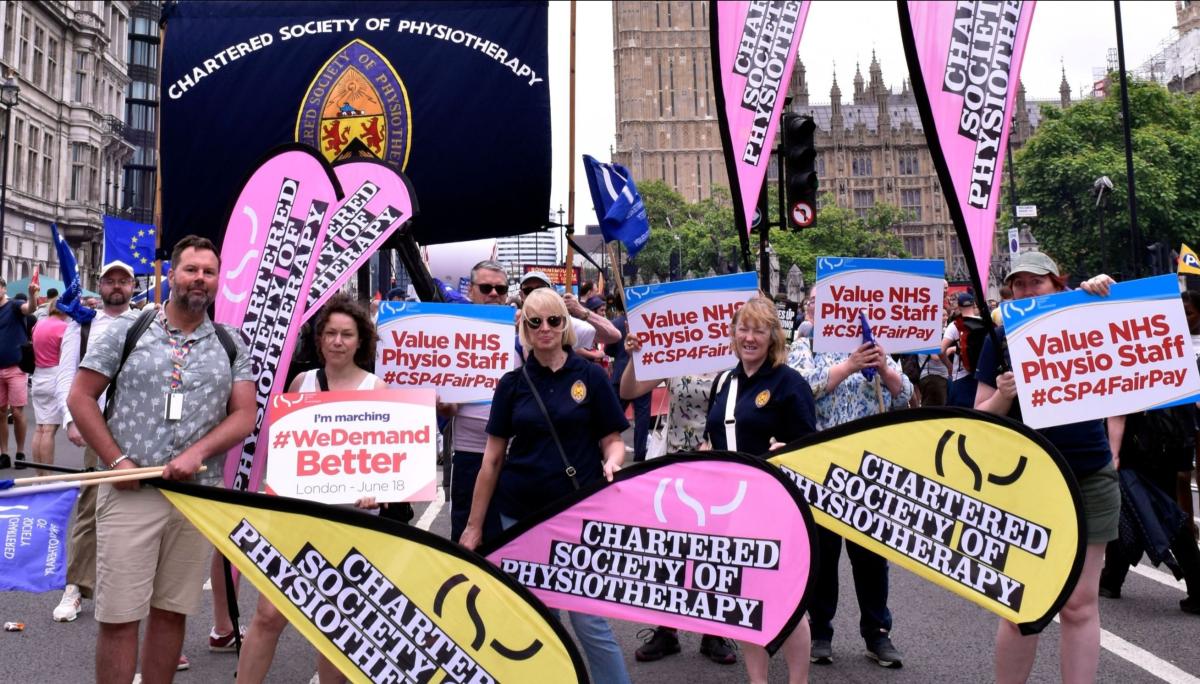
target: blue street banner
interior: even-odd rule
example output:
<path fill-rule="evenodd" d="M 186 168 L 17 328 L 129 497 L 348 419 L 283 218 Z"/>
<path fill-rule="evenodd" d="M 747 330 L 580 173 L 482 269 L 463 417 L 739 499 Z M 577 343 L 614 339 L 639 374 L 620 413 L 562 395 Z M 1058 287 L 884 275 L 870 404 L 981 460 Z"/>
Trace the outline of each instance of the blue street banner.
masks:
<path fill-rule="evenodd" d="M 105 240 L 103 262 L 121 261 L 131 266 L 134 270 L 135 275 L 153 274 L 153 266 L 156 248 L 156 229 L 154 225 L 137 223 L 111 216 L 103 216 L 103 223 Z"/>
<path fill-rule="evenodd" d="M 438 401 L 445 403 L 490 402 L 501 376 L 517 367 L 517 354 L 515 348 L 514 310 L 508 306 L 410 302 L 381 302 L 377 320 L 379 338 L 375 372 L 389 384 L 398 387 L 437 389 Z"/>
<path fill-rule="evenodd" d="M 343 157 L 377 157 L 407 175 L 421 200 L 421 213 L 412 224 L 413 235 L 424 245 L 532 232 L 546 226 L 551 180 L 550 106 L 548 81 L 547 2 L 448 2 L 320 3 L 290 2 L 172 2 L 164 13 L 161 134 L 164 247 L 194 231 L 221 243 L 228 213 L 245 176 L 268 151 L 284 143 L 299 142 L 314 148 L 330 162 Z"/>
<path fill-rule="evenodd" d="M 1200 398 L 1200 378 L 1175 273 L 1112 285 L 1109 297 L 1094 296 L 1080 290 L 1027 299 L 1004 302 L 1000 308 L 1024 423 L 1036 429 L 1193 402 Z"/>
<path fill-rule="evenodd" d="M 643 348 L 633 357 L 635 377 L 640 381 L 719 371 L 733 367 L 738 362 L 730 347 L 730 327 L 734 313 L 745 303 L 758 294 L 757 274 L 752 271 L 735 274 L 625 288 L 629 333 L 640 340 Z"/>
<path fill-rule="evenodd" d="M 0 591 L 24 591 L 37 593 L 65 588 L 65 579 L 68 521 L 79 490 L 79 482 L 6 489 L 0 491 L 0 538 L 3 542 L 0 558 Z M 0 481 L 0 485 L 11 485 L 11 481 Z"/>
<path fill-rule="evenodd" d="M 938 353 L 943 332 L 944 261 L 936 259 L 892 259 L 837 257 L 826 256 L 817 258 L 816 267 L 813 351 L 818 352 L 852 352 L 864 343 L 863 318 L 874 338 L 888 353 Z"/>
<path fill-rule="evenodd" d="M 588 155 L 583 155 L 589 188 L 592 196 L 594 207 L 605 242 L 619 239 L 625 246 L 631 259 L 646 245 L 650 236 L 650 228 L 645 206 L 628 169 L 618 164 L 603 164 Z"/>

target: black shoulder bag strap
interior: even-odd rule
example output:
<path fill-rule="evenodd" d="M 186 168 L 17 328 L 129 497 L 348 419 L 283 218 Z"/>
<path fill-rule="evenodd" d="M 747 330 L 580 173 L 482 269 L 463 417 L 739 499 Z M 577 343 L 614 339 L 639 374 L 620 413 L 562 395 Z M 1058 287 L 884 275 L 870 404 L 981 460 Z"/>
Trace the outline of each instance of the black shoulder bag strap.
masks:
<path fill-rule="evenodd" d="M 320 391 L 325 392 L 330 391 L 327 376 L 325 369 L 322 367 L 316 370 L 316 376 Z"/>
<path fill-rule="evenodd" d="M 532 380 L 524 363 L 521 370 L 535 400 L 549 428 L 551 435 L 565 466 L 565 472 L 576 490 L 581 489 L 576 477 L 577 469 L 571 464 L 566 455 L 554 425 L 542 400 L 539 393 Z"/>
<path fill-rule="evenodd" d="M 88 321 L 80 324 L 80 344 L 78 360 L 82 360 L 86 355 L 92 321 Z"/>
<path fill-rule="evenodd" d="M 109 383 L 106 390 L 106 401 L 104 415 L 106 421 L 110 418 L 113 407 L 117 380 L 127 360 L 140 338 L 150 326 L 156 314 L 155 309 L 148 309 L 141 313 L 135 321 L 127 330 L 118 366 Z"/>

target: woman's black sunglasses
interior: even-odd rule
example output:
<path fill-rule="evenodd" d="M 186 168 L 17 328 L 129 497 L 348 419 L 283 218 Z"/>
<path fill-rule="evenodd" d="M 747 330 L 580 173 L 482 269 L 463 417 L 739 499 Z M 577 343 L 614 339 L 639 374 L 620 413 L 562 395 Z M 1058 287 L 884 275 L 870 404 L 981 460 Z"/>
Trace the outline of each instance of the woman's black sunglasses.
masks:
<path fill-rule="evenodd" d="M 480 283 L 475 285 L 483 295 L 490 295 L 494 291 L 500 295 L 504 295 L 508 293 L 509 289 L 509 285 L 495 285 L 484 283 Z"/>
<path fill-rule="evenodd" d="M 539 317 L 524 317 L 525 326 L 532 330 L 536 330 L 542 327 L 543 321 L 547 323 L 551 329 L 556 329 L 560 327 L 565 319 L 561 316 L 553 315 L 545 318 Z"/>

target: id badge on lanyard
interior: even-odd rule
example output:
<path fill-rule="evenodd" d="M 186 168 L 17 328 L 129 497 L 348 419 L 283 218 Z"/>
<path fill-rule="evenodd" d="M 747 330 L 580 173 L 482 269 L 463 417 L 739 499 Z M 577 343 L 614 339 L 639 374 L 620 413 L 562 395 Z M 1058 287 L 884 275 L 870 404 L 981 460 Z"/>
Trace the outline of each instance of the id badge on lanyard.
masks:
<path fill-rule="evenodd" d="M 172 332 L 168 325 L 164 315 L 160 308 L 159 319 L 170 344 L 172 366 L 170 386 L 165 403 L 164 419 L 168 421 L 176 421 L 181 420 L 183 413 L 183 367 L 194 340 L 188 340 L 181 342 Z"/>

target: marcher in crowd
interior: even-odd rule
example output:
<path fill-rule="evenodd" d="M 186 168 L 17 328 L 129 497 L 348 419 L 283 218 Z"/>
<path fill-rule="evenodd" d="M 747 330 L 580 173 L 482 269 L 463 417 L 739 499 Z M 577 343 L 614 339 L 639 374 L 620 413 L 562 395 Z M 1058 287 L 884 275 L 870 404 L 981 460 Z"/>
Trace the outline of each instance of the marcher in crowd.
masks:
<path fill-rule="evenodd" d="M 969 336 L 962 333 L 964 329 L 972 329 L 982 326 L 974 296 L 964 291 L 957 296 L 958 316 L 952 318 L 945 328 L 941 344 L 941 360 L 945 367 L 953 370 L 948 385 L 947 405 L 972 408 L 975 396 L 976 382 L 970 356 L 964 356 L 964 351 L 968 350 Z"/>
<path fill-rule="evenodd" d="M 666 380 L 669 403 L 666 420 L 666 453 L 693 451 L 699 449 L 704 442 L 711 389 L 716 373 L 673 377 Z M 636 379 L 633 364 L 629 362 L 630 357 L 640 351 L 642 346 L 640 341 L 635 335 L 626 335 L 621 358 L 625 361 L 619 380 L 619 395 L 623 404 L 634 403 L 636 416 L 638 402 L 644 402 L 649 413 L 650 393 L 660 384 L 659 380 L 640 381 Z M 681 651 L 677 630 L 669 627 L 659 626 L 638 632 L 644 643 L 635 650 L 635 658 L 642 662 L 652 662 Z M 706 634 L 701 637 L 700 652 L 714 662 L 721 664 L 735 664 L 738 657 L 726 638 Z"/>
<path fill-rule="evenodd" d="M 606 373 L 610 370 L 607 364 L 607 356 L 605 352 L 605 344 L 597 342 L 592 348 L 580 348 L 576 350 L 579 355 L 588 360 L 598 363 L 605 369 Z M 608 321 L 607 312 L 607 304 L 604 298 L 598 295 L 594 295 L 584 300 L 584 305 L 588 311 Z"/>
<path fill-rule="evenodd" d="M 1071 683 L 1095 681 L 1100 645 L 1100 621 L 1098 601 L 1099 580 L 1106 544 L 1116 538 L 1121 499 L 1103 420 L 1089 420 L 1039 430 L 1065 457 L 1079 484 L 1086 530 L 1086 554 L 1082 570 L 1074 590 L 1059 613 L 1061 623 L 1059 655 L 1062 681 Z M 978 363 L 975 409 L 1020 420 L 1020 407 L 1013 371 L 1000 369 L 1012 367 L 997 351 L 996 343 L 1005 340 L 1001 329 L 995 343 L 990 336 L 985 340 Z M 996 638 L 995 661 L 996 681 L 1002 684 L 1027 681 L 1037 652 L 1038 635 L 1023 636 L 1014 623 L 1001 619 Z M 1019 256 L 1005 280 L 1017 301 L 1067 290 L 1066 281 L 1051 258 L 1040 252 L 1025 252 Z M 1111 277 L 1098 276 L 1084 283 L 1083 289 L 1089 293 L 1107 296 Z"/>
<path fill-rule="evenodd" d="M 1194 538 L 1200 539 L 1200 526 L 1195 522 L 1196 511 L 1193 506 L 1191 491 L 1192 477 L 1200 487 L 1200 434 L 1198 432 L 1196 442 L 1197 446 L 1194 455 L 1191 471 L 1180 473 L 1178 480 L 1176 498 L 1186 515 Z M 1181 294 L 1183 306 L 1198 364 L 1200 367 L 1200 291 L 1194 290 L 1187 290 Z"/>
<path fill-rule="evenodd" d="M 482 463 L 487 437 L 485 430 L 491 409 L 490 401 L 467 404 L 439 404 L 439 414 L 453 416 L 453 450 L 450 481 L 450 502 L 451 540 L 458 542 L 466 525 L 471 509 L 476 480 Z M 478 263 L 471 269 L 468 296 L 473 304 L 486 305 L 505 305 L 509 290 L 508 277 L 504 267 L 498 261 L 486 260 Z M 492 506 L 484 520 L 483 538 L 492 538 L 501 531 L 498 512 Z"/>
<path fill-rule="evenodd" d="M 32 339 L 35 364 L 30 395 L 36 425 L 33 440 L 32 456 L 35 463 L 54 464 L 55 436 L 62 421 L 62 406 L 56 399 L 56 386 L 62 339 L 68 323 L 68 316 L 56 306 L 58 299 L 49 301 L 48 315 L 35 326 Z M 41 470 L 38 474 L 47 474 Z"/>
<path fill-rule="evenodd" d="M 707 444 L 711 449 L 737 451 L 766 458 L 770 450 L 816 431 L 816 414 L 809 383 L 798 373 L 787 366 L 787 345 L 774 302 L 763 295 L 744 303 L 732 317 L 730 341 L 738 362 L 732 371 L 720 374 L 714 381 L 714 390 L 710 392 L 704 427 Z M 808 683 L 810 636 L 808 617 L 803 617 L 782 646 L 787 667 L 787 679 L 790 684 Z M 765 684 L 770 663 L 766 649 L 748 642 L 739 642 L 745 656 L 746 671 L 752 684 Z M 734 425 L 728 424 L 726 417 L 732 412 Z"/>
<path fill-rule="evenodd" d="M 460 543 L 472 550 L 482 543 L 485 515 L 494 498 L 504 526 L 509 527 L 576 489 L 604 479 L 610 482 L 625 460 L 625 447 L 620 433 L 628 427 L 608 378 L 601 368 L 581 358 L 572 349 L 576 341 L 564 299 L 546 286 L 525 294 L 519 325 L 520 342 L 526 354 L 525 366 L 502 377 L 493 400 L 482 466 L 476 484 L 470 516 Z M 606 619 L 571 611 L 571 623 L 588 662 L 592 681 L 619 684 L 630 682 L 622 654 Z M 561 453 L 550 433 L 556 433 L 563 449 Z M 568 475 L 567 462 L 576 474 Z"/>
<path fill-rule="evenodd" d="M 102 266 L 99 287 L 103 307 L 88 324 L 70 321 L 63 335 L 56 382 L 56 399 L 63 413 L 63 424 L 68 438 L 75 446 L 84 447 L 83 462 L 85 468 L 95 468 L 98 463 L 96 452 L 86 444 L 67 407 L 68 394 L 90 340 L 98 339 L 114 320 L 124 317 L 137 318 L 130 308 L 134 279 L 133 268 L 122 262 L 114 261 Z M 83 597 L 92 599 L 95 586 L 96 560 L 95 519 L 96 487 L 81 487 L 78 496 L 70 528 L 68 543 L 66 577 L 67 584 L 60 601 L 53 611 L 53 620 L 60 622 L 72 622 L 78 617 Z M 100 396 L 100 409 L 104 410 L 104 397 Z"/>
<path fill-rule="evenodd" d="M 788 349 L 774 302 L 764 295 L 748 301 L 735 313 L 731 326 L 731 347 L 739 362 L 732 370 L 715 378 L 706 413 L 706 442 L 712 449 L 737 451 L 766 458 L 771 449 L 812 433 L 817 429 L 813 394 L 807 381 L 786 364 Z M 808 617 L 804 616 L 782 646 L 790 684 L 806 683 L 809 669 L 810 630 Z M 763 647 L 746 642 L 739 642 L 744 654 L 748 676 L 751 684 L 766 684 L 770 658 Z M 726 418 L 731 412 L 734 421 L 731 427 Z"/>
<path fill-rule="evenodd" d="M 621 408 L 626 411 L 632 403 L 634 422 L 633 443 L 635 463 L 646 460 L 651 418 L 651 398 L 649 390 L 628 398 L 622 395 L 619 388 L 626 370 L 632 364 L 628 349 L 628 342 L 631 337 L 628 333 L 628 320 L 626 312 L 621 307 L 620 299 L 615 297 L 614 302 L 619 314 L 611 320 L 623 341 L 606 344 L 606 355 L 613 357 L 612 382 L 614 390 L 621 398 Z"/>
<path fill-rule="evenodd" d="M 914 389 L 897 362 L 877 343 L 865 343 L 851 353 L 813 353 L 808 340 L 800 340 L 792 345 L 787 365 L 799 371 L 811 387 L 816 400 L 816 426 L 820 431 L 885 411 L 906 408 Z M 866 646 L 867 655 L 884 668 L 902 667 L 902 656 L 890 638 L 893 625 L 892 614 L 888 606 L 889 568 L 886 560 L 847 539 L 845 546 L 853 571 L 854 585 L 860 611 L 859 629 Z M 817 530 L 820 561 L 812 598 L 808 605 L 812 623 L 811 662 L 819 664 L 832 664 L 833 621 L 838 601 L 838 568 L 843 538 L 820 526 Z M 869 381 L 863 373 L 864 369 L 874 369 L 874 379 Z"/>
<path fill-rule="evenodd" d="M 206 313 L 216 296 L 220 261 L 215 246 L 205 238 L 186 236 L 174 246 L 168 277 L 172 296 L 163 308 L 141 314 L 154 317 L 124 361 L 121 354 L 134 321 L 117 319 L 90 344 L 68 396 L 68 407 L 82 436 L 106 467 L 115 471 L 162 464 L 164 478 L 219 486 L 226 451 L 249 435 L 255 425 L 255 380 L 247 347 L 235 330 L 218 331 Z M 95 618 L 99 624 L 96 651 L 96 681 L 102 684 L 129 684 L 137 667 L 139 624 L 148 617 L 141 652 L 141 676 L 147 682 L 170 682 L 179 662 L 187 615 L 198 610 L 213 550 L 210 544 L 157 489 L 131 481 L 98 486 L 96 522 L 97 561 Z M 111 381 L 115 386 L 107 421 L 97 401 Z"/>
<path fill-rule="evenodd" d="M 24 302 L 7 298 L 7 282 L 0 277 L 0 469 L 11 467 L 12 460 L 7 452 L 8 438 L 8 425 L 6 416 L 11 410 L 15 447 L 15 456 L 18 462 L 25 460 L 26 420 L 24 409 L 27 402 L 27 375 L 19 366 L 22 346 L 30 340 L 26 319 L 34 309 L 32 302 L 36 302 L 38 287 L 30 282 L 28 299 Z"/>
<path fill-rule="evenodd" d="M 385 389 L 386 385 L 382 379 L 364 369 L 374 363 L 377 338 L 375 327 L 365 311 L 345 294 L 337 294 L 329 300 L 322 309 L 314 326 L 321 368 L 302 373 L 293 380 L 287 392 L 351 391 Z M 239 656 L 236 681 L 240 684 L 263 682 L 269 671 L 281 633 L 288 623 L 282 613 L 261 594 Z M 320 684 L 336 684 L 346 681 L 337 667 L 318 652 L 317 669 Z M 358 509 L 372 510 L 378 507 L 374 497 L 362 497 L 354 504 Z"/>

